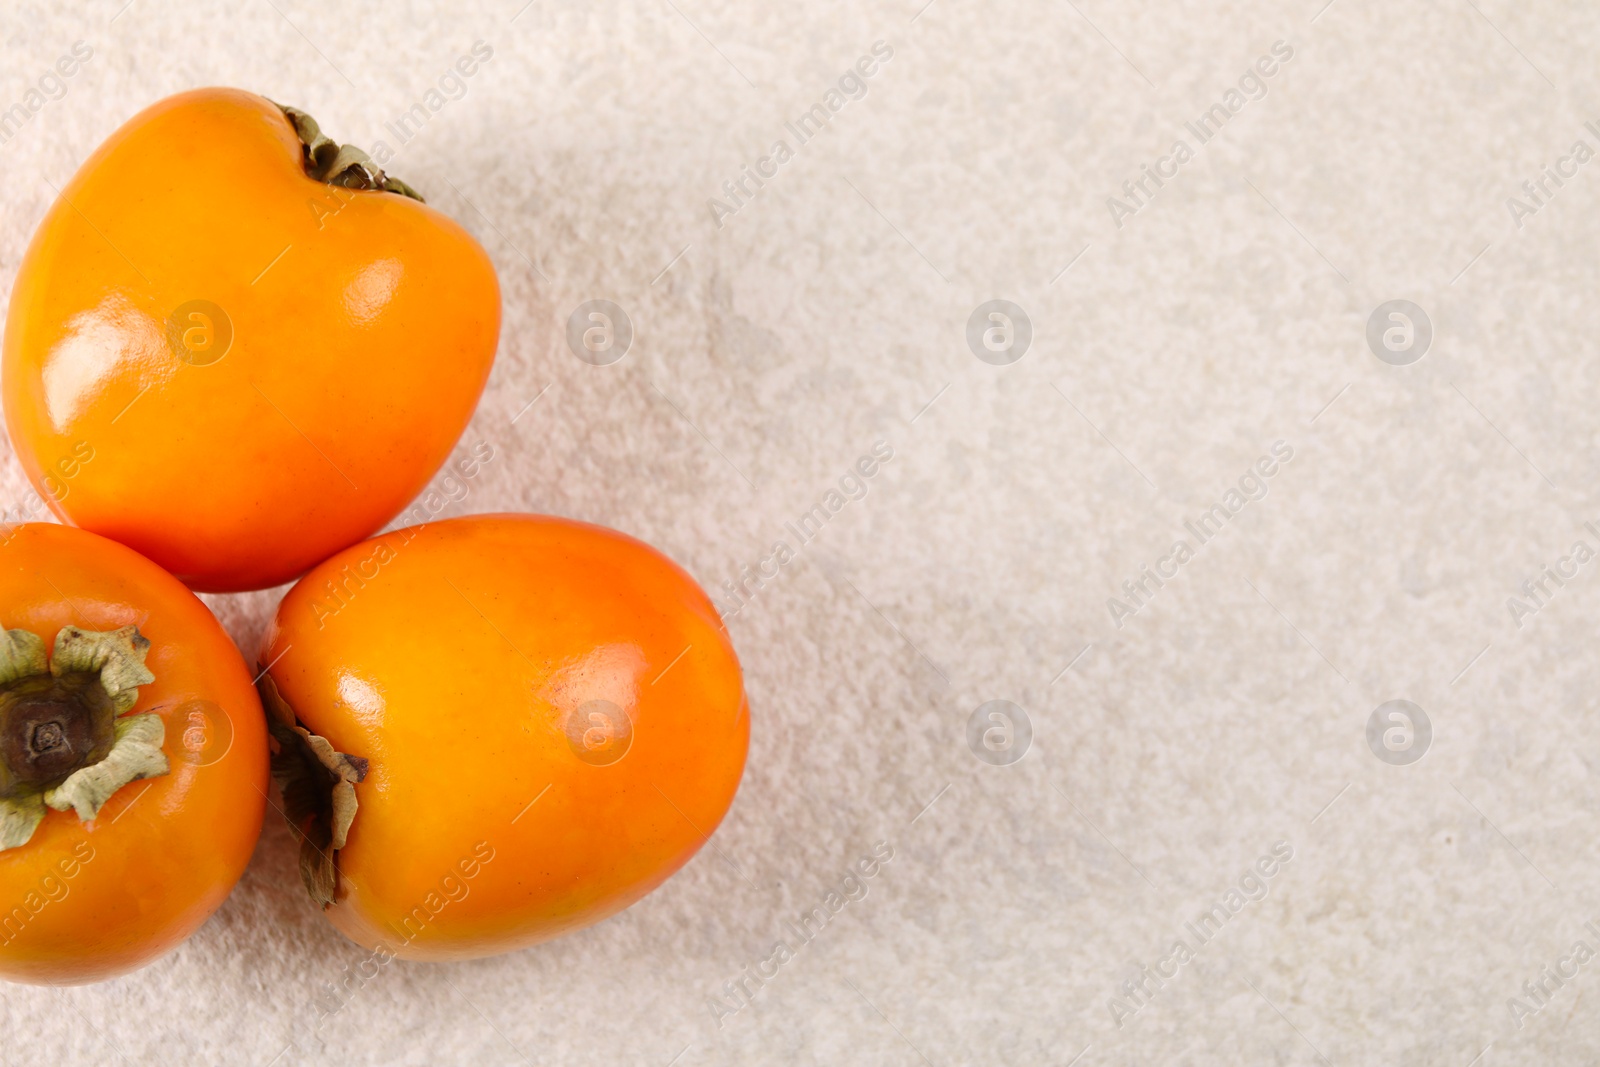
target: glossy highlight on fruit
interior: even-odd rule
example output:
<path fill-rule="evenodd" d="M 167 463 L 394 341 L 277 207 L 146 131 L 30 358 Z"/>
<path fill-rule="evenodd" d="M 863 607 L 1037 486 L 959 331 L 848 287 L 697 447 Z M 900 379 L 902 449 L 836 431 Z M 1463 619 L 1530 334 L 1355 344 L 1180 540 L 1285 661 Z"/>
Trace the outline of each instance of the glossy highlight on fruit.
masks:
<path fill-rule="evenodd" d="M 727 812 L 743 772 L 750 722 L 738 662 L 717 611 L 692 578 L 653 548 L 613 530 L 547 516 L 490 515 L 451 519 L 387 533 L 342 552 L 309 572 L 284 598 L 259 654 L 264 700 L 273 719 L 274 767 L 291 821 L 303 838 L 302 874 L 328 919 L 352 940 L 387 955 L 416 959 L 467 959 L 530 945 L 597 922 L 637 901 L 691 858 Z"/>
<path fill-rule="evenodd" d="M 172 576 L 125 546 L 71 527 L 39 523 L 0 527 L 0 819 L 0 979 L 64 985 L 105 979 L 149 963 L 183 942 L 221 904 L 249 862 L 260 828 L 267 795 L 267 744 L 260 705 L 243 659 L 205 605 Z"/>
<path fill-rule="evenodd" d="M 501 300 L 492 263 L 471 235 L 355 150 L 329 141 L 305 114 L 237 89 L 200 89 L 161 100 L 122 125 L 80 168 L 41 221 L 17 274 L 4 334 L 3 394 L 8 433 L 29 478 L 62 520 L 128 544 L 199 590 L 260 589 L 289 580 L 391 520 L 444 462 L 470 417 L 488 377 L 498 339 Z"/>

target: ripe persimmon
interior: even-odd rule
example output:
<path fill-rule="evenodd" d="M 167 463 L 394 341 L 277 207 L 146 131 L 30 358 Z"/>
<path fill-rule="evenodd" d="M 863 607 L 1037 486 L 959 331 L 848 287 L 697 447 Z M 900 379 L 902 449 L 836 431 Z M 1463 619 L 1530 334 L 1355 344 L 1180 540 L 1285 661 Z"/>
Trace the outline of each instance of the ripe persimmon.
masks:
<path fill-rule="evenodd" d="M 6 322 L 3 376 L 4 408 L 11 440 L 28 476 L 60 519 L 136 548 L 197 590 L 260 589 L 286 581 L 391 520 L 445 461 L 477 404 L 497 347 L 500 313 L 498 282 L 486 253 L 467 232 L 353 148 L 328 141 L 308 116 L 241 90 L 203 89 L 172 96 L 145 109 L 115 132 L 67 183 L 39 226 L 19 268 Z"/>
<path fill-rule="evenodd" d="M 598 921 L 637 901 L 691 858 L 726 814 L 738 786 L 747 752 L 749 721 L 738 661 L 717 611 L 693 578 L 651 547 L 613 530 L 553 517 L 492 515 L 452 519 L 394 531 L 349 548 L 313 569 L 283 598 L 260 653 L 261 684 L 287 816 L 302 841 L 301 870 L 313 898 L 345 936 L 386 956 L 435 960 L 477 957 L 527 946 Z"/>
<path fill-rule="evenodd" d="M 176 579 L 132 550 L 90 532 L 46 523 L 0 526 L 0 739 L 0 978 L 64 985 L 110 978 L 150 962 L 182 942 L 219 906 L 246 867 L 258 836 L 267 795 L 267 744 L 261 708 L 244 661 L 210 611 Z"/>

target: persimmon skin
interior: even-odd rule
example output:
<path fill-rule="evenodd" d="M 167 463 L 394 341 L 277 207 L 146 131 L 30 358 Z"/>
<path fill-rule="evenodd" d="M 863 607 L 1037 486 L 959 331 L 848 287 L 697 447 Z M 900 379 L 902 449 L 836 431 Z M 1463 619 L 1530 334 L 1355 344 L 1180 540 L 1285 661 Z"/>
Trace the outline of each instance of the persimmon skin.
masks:
<path fill-rule="evenodd" d="M 49 644 L 65 624 L 103 631 L 134 624 L 152 644 L 145 660 L 156 681 L 140 688 L 132 713 L 153 712 L 164 718 L 168 774 L 122 786 L 89 823 L 72 812 L 49 811 L 27 844 L 0 852 L 0 979 L 61 986 L 105 980 L 148 964 L 178 946 L 220 906 L 248 864 L 259 834 L 267 795 L 267 749 L 261 707 L 243 658 L 206 606 L 173 577 L 130 549 L 86 531 L 47 523 L 0 526 L 0 621 L 5 628 L 32 630 Z M 183 709 L 193 701 L 209 701 L 225 713 L 232 739 L 220 757 L 200 745 L 188 750 Z"/>
<path fill-rule="evenodd" d="M 325 915 L 347 938 L 388 955 L 429 961 L 474 958 L 528 946 L 599 921 L 642 898 L 692 857 L 730 808 L 749 746 L 749 719 L 739 664 L 717 610 L 691 577 L 651 547 L 611 529 L 541 515 L 490 515 L 445 520 L 386 534 L 340 553 L 311 572 L 283 599 L 259 657 L 303 724 L 338 749 L 370 760 L 347 844 L 338 854 L 339 891 Z M 620 759 L 600 766 L 580 758 L 567 733 L 567 717 L 592 700 L 610 700 L 632 720 L 632 740 Z"/>
<path fill-rule="evenodd" d="M 474 411 L 491 366 L 500 331 L 500 294 L 491 260 L 466 230 L 432 207 L 391 192 L 337 188 L 307 176 L 296 131 L 275 103 L 236 89 L 200 89 L 163 99 L 120 127 L 77 172 L 41 222 L 19 268 L 4 333 L 3 398 L 10 438 L 29 478 L 59 519 L 128 544 L 200 591 L 235 591 L 279 585 L 391 520 L 443 464 Z M 169 338 L 169 317 L 197 299 L 220 307 L 233 335 L 225 355 L 202 365 Z"/>

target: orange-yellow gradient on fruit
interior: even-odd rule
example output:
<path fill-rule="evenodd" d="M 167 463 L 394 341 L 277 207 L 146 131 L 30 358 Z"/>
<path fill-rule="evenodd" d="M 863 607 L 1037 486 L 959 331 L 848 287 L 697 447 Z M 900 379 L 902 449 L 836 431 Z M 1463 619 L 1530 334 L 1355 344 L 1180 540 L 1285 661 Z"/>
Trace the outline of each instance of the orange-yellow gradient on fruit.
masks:
<path fill-rule="evenodd" d="M 393 192 L 336 187 L 307 176 L 297 133 L 279 106 L 259 96 L 233 89 L 201 89 L 160 100 L 115 131 L 68 182 L 39 225 L 17 273 L 4 335 L 3 396 L 8 433 L 31 481 L 62 520 L 124 542 L 199 590 L 249 590 L 284 582 L 392 519 L 443 463 L 470 417 L 490 371 L 499 331 L 500 297 L 493 266 L 473 237 L 440 211 Z"/>
<path fill-rule="evenodd" d="M 140 687 L 131 714 L 154 712 L 164 720 L 168 774 L 125 784 L 88 823 L 71 811 L 49 811 L 26 844 L 0 851 L 0 977 L 15 981 L 64 984 L 105 980 L 151 962 L 184 941 L 220 906 L 247 865 L 259 834 L 268 788 L 266 735 L 259 703 L 243 658 L 206 606 L 165 571 L 126 547 L 85 531 L 50 524 L 0 525 L 0 625 L 36 632 L 48 645 L 63 626 L 109 631 L 133 624 L 151 642 L 145 662 L 156 681 Z"/>
<path fill-rule="evenodd" d="M 370 948 L 411 959 L 462 959 L 528 946 L 599 921 L 640 899 L 690 859 L 714 831 L 732 802 L 744 767 L 750 726 L 738 660 L 712 602 L 683 570 L 648 545 L 609 529 L 545 516 L 492 515 L 452 519 L 392 532 L 351 548 L 315 568 L 283 599 L 259 656 L 280 693 L 309 731 L 368 763 L 347 845 L 337 853 L 338 892 L 326 915 L 349 938 Z"/>

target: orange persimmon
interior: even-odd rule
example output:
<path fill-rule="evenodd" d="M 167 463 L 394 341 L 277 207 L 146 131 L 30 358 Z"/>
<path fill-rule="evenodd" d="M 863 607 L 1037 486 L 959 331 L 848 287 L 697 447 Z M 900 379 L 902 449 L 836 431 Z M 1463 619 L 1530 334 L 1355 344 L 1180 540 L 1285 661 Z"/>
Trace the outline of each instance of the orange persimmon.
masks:
<path fill-rule="evenodd" d="M 22 259 L 9 307 L 4 340 L 3 396 L 10 438 L 29 478 L 60 519 L 128 544 L 198 590 L 229 591 L 275 586 L 378 529 L 418 493 L 456 445 L 486 382 L 498 340 L 501 298 L 492 264 L 475 239 L 356 149 L 330 142 L 307 115 L 244 91 L 204 88 L 170 97 L 140 112 L 103 143 L 59 193 Z"/>
<path fill-rule="evenodd" d="M 247 865 L 260 831 L 268 784 L 267 740 L 261 708 L 242 657 L 206 606 L 171 575 L 123 545 L 82 530 L 44 523 L 0 527 L 0 810 L 0 978 L 65 985 L 110 978 L 150 962 L 181 943 L 221 904 Z"/>
<path fill-rule="evenodd" d="M 433 960 L 472 958 L 530 945 L 597 922 L 637 901 L 683 865 L 705 843 L 732 803 L 744 766 L 750 726 L 739 664 L 718 613 L 692 577 L 651 547 L 612 530 L 555 517 L 489 514 L 396 530 L 350 548 L 313 569 L 283 598 L 260 653 L 261 684 L 286 811 L 302 843 L 301 872 L 328 919 L 351 940 L 390 956 Z"/>

